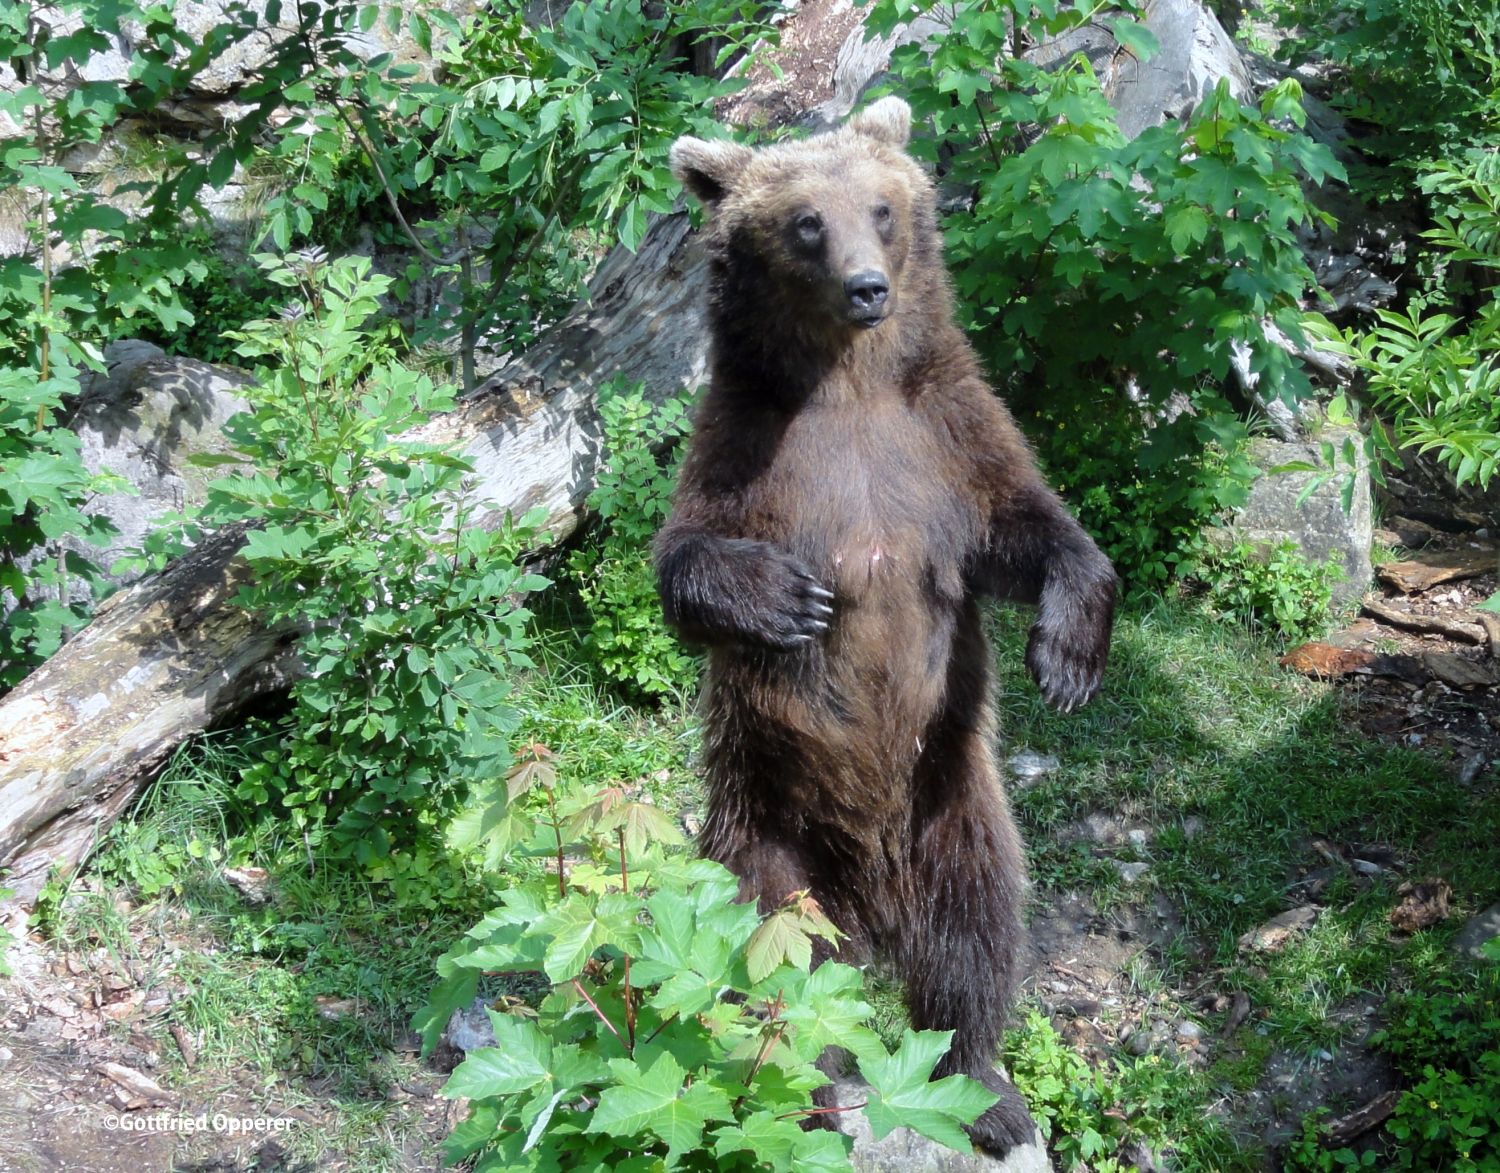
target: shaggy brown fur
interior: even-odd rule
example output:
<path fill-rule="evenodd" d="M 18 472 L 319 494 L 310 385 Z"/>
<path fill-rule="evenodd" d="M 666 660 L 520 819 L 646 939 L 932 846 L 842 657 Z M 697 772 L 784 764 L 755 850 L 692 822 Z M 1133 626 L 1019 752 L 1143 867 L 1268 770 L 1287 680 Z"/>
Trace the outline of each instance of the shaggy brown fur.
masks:
<path fill-rule="evenodd" d="M 833 134 L 757 150 L 684 138 L 672 150 L 675 173 L 710 209 L 712 377 L 655 557 L 666 615 L 685 635 L 709 646 L 705 762 L 709 796 L 701 850 L 739 874 L 744 895 L 773 907 L 795 890 L 809 889 L 848 938 L 840 956 L 886 955 L 901 971 L 914 1026 L 957 1032 L 939 1075 L 960 1070 L 982 1080 L 1003 1098 L 970 1129 L 976 1143 L 998 1154 L 1034 1134 L 1022 1099 L 992 1068 L 1016 977 L 1025 879 L 1019 841 L 996 771 L 987 650 L 975 595 L 984 591 L 1040 604 L 1025 662 L 1049 701 L 1066 710 L 1086 702 L 1098 688 L 1108 650 L 1115 591 L 1114 570 L 1042 480 L 1011 416 L 984 383 L 974 354 L 954 322 L 930 182 L 904 151 L 911 113 L 899 99 L 884 99 Z"/>

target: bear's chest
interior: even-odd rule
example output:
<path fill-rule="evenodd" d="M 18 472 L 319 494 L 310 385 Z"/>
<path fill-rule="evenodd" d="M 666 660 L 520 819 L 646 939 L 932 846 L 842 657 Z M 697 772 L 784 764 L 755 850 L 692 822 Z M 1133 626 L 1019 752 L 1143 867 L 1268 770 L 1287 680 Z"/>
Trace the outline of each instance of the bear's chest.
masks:
<path fill-rule="evenodd" d="M 895 395 L 872 400 L 807 405 L 792 418 L 780 441 L 755 512 L 761 534 L 799 556 L 848 603 L 899 605 L 935 595 L 951 602 L 963 596 L 962 569 L 977 530 L 973 503 L 959 487 L 958 455 L 944 448 L 927 423 Z"/>

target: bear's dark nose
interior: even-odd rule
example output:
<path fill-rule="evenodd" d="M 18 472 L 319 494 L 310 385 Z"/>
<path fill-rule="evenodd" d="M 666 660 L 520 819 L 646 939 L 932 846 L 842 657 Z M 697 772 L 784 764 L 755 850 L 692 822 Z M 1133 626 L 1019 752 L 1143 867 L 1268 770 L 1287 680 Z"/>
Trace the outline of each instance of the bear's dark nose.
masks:
<path fill-rule="evenodd" d="M 857 273 L 847 279 L 844 286 L 854 316 L 862 318 L 877 315 L 888 298 L 889 288 L 886 276 L 879 271 L 867 270 Z"/>

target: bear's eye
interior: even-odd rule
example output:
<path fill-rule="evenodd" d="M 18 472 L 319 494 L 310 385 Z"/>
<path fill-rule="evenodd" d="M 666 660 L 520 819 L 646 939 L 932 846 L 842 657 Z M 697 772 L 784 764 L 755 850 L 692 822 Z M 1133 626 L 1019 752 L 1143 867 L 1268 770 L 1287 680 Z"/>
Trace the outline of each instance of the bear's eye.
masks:
<path fill-rule="evenodd" d="M 883 203 L 876 206 L 873 211 L 874 218 L 877 225 L 884 226 L 890 222 L 892 213 L 889 205 Z"/>
<path fill-rule="evenodd" d="M 793 225 L 795 232 L 802 243 L 809 246 L 815 245 L 821 240 L 823 229 L 822 221 L 817 215 L 810 213 L 804 213 L 796 218 Z"/>

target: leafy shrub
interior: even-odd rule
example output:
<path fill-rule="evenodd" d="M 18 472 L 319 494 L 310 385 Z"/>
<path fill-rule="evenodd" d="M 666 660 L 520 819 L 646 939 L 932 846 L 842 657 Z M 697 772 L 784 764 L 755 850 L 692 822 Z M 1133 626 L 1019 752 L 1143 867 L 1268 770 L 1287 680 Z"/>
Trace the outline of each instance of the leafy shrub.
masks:
<path fill-rule="evenodd" d="M 1475 267 L 1484 277 L 1471 312 L 1457 314 L 1416 304 L 1404 312 L 1377 310 L 1378 324 L 1366 331 L 1356 328 L 1342 334 L 1342 347 L 1366 376 L 1365 393 L 1375 410 L 1391 424 L 1392 438 L 1377 428 L 1376 435 L 1388 454 L 1392 444 L 1435 453 L 1460 486 L 1473 481 L 1486 488 L 1500 466 L 1500 307 L 1493 290 L 1500 277 L 1500 164 L 1474 154 L 1463 164 L 1439 163 L 1426 170 L 1419 185 L 1422 190 L 1444 200 L 1447 208 L 1423 237 L 1434 245 L 1444 270 Z M 1463 290 L 1447 289 L 1421 299 L 1447 301 L 1453 310 Z"/>
<path fill-rule="evenodd" d="M 967 1077 L 928 1078 L 948 1047 L 949 1032 L 908 1032 L 893 1055 L 868 1026 L 860 972 L 830 961 L 809 972 L 814 936 L 832 940 L 835 930 L 804 892 L 763 920 L 752 904 L 736 903 L 739 881 L 720 865 L 667 851 L 681 837 L 669 816 L 616 787 L 572 798 L 555 793 L 555 775 L 539 753 L 512 773 L 512 802 L 544 793 L 547 811 L 537 820 L 530 850 L 556 862 L 548 872 L 510 888 L 496 907 L 438 965 L 444 980 L 417 1022 L 430 1049 L 454 1010 L 471 1003 L 483 974 L 542 973 L 549 989 L 535 1008 L 511 997 L 489 1012 L 497 1045 L 468 1052 L 443 1091 L 472 1100 L 471 1113 L 449 1138 L 450 1159 L 473 1161 L 475 1170 L 523 1169 L 622 1170 L 848 1170 L 848 1140 L 830 1130 L 803 1131 L 811 1090 L 827 1081 L 813 1063 L 830 1044 L 849 1049 L 872 1088 L 864 1108 L 877 1137 L 902 1124 L 958 1149 L 971 1148 L 961 1128 L 993 1103 L 993 1095 Z"/>
<path fill-rule="evenodd" d="M 658 452 L 684 438 L 690 425 L 687 397 L 671 398 L 658 407 L 646 400 L 639 388 L 629 391 L 607 386 L 598 397 L 604 444 L 595 488 L 587 500 L 606 528 L 602 537 L 574 553 L 568 565 L 592 619 L 583 646 L 607 678 L 633 695 L 651 698 L 679 694 L 693 685 L 698 671 L 698 659 L 688 654 L 663 622 L 650 551 L 651 540 L 668 511 L 678 458 L 671 456 L 665 468 Z"/>
<path fill-rule="evenodd" d="M 285 291 L 267 279 L 263 271 L 248 258 L 230 257 L 221 252 L 207 231 L 197 230 L 183 234 L 195 251 L 202 271 L 192 274 L 179 292 L 185 310 L 191 317 L 191 324 L 176 324 L 170 329 L 147 325 L 135 333 L 162 346 L 167 352 L 214 363 L 228 363 L 234 360 L 236 343 L 231 335 L 247 322 L 275 314 L 285 300 Z"/>
<path fill-rule="evenodd" d="M 203 461 L 237 466 L 212 484 L 202 518 L 212 523 L 250 522 L 244 554 L 253 576 L 235 600 L 276 628 L 301 632 L 299 647 L 309 673 L 295 684 L 284 739 L 244 773 L 238 797 L 280 807 L 288 829 L 395 880 L 419 877 L 435 865 L 438 827 L 475 781 L 504 774 L 516 716 L 506 702 L 509 672 L 526 665 L 523 596 L 546 583 L 516 566 L 517 530 L 481 526 L 483 507 L 465 488 L 466 462 L 431 445 L 401 438 L 400 434 L 453 405 L 453 391 L 396 364 L 367 333 L 389 279 L 371 274 L 368 259 L 300 256 L 287 261 L 259 258 L 267 279 L 298 297 L 278 319 L 253 322 L 234 335 L 239 356 L 267 362 L 245 394 L 253 407 L 225 425 L 232 454 Z"/>
<path fill-rule="evenodd" d="M 1297 228 L 1319 218 L 1301 185 L 1343 175 L 1333 156 L 1295 129 L 1304 119 L 1297 82 L 1285 80 L 1265 92 L 1258 107 L 1241 104 L 1222 81 L 1184 124 L 1152 128 L 1127 141 L 1084 56 L 1044 68 L 1012 52 L 1092 21 L 1109 24 L 1127 51 L 1146 57 L 1155 49 L 1150 34 L 1130 21 L 1136 4 L 1061 5 L 993 0 L 954 7 L 917 0 L 875 0 L 867 26 L 873 35 L 924 12 L 947 24 L 930 55 L 915 43 L 897 50 L 892 65 L 918 115 L 930 120 L 938 139 L 916 145 L 971 202 L 946 217 L 946 241 L 959 299 L 975 342 L 1037 444 L 1038 452 L 1137 589 L 1158 590 L 1182 555 L 1182 541 L 1243 490 L 1244 469 L 1236 454 L 1243 430 L 1221 394 L 1235 353 L 1246 353 L 1263 395 L 1296 399 L 1309 389 L 1294 361 L 1266 337 L 1268 320 L 1294 340 L 1304 339 L 1302 300 L 1314 283 L 1296 241 Z"/>
<path fill-rule="evenodd" d="M 712 128 L 712 102 L 743 83 L 696 76 L 667 47 L 713 39 L 720 61 L 773 35 L 757 6 L 735 0 L 620 0 L 571 4 L 552 27 L 534 27 L 524 19 L 524 4 L 484 5 L 462 22 L 439 7 L 404 8 L 360 3 L 302 4 L 297 13 L 303 34 L 282 44 L 261 72 L 265 91 L 296 103 L 304 117 L 279 131 L 258 115 L 230 132 L 195 181 L 221 183 L 239 163 L 281 173 L 284 187 L 264 205 L 270 239 L 283 250 L 345 219 L 337 205 L 379 197 L 389 210 L 389 221 L 416 253 L 405 279 L 436 282 L 440 303 L 431 319 L 419 324 L 415 342 L 448 341 L 457 333 L 466 388 L 474 383 L 473 351 L 482 342 L 498 353 L 522 348 L 573 300 L 603 247 L 616 239 L 633 249 L 644 235 L 647 212 L 669 210 L 678 192 L 667 165 L 667 149 L 679 134 Z M 370 30 L 379 19 L 434 55 L 442 70 L 431 77 L 385 53 L 365 62 L 350 48 L 349 30 Z M 346 166 L 353 151 L 368 165 Z"/>
<path fill-rule="evenodd" d="M 1223 615 L 1232 617 L 1254 628 L 1263 628 L 1291 641 L 1323 635 L 1329 625 L 1333 583 L 1342 576 L 1342 570 L 1333 559 L 1321 565 L 1311 563 L 1291 539 L 1265 547 L 1241 541 L 1224 544 L 1205 539 L 1196 545 L 1197 556 L 1184 566 L 1184 575 L 1201 587 L 1203 604 Z"/>
<path fill-rule="evenodd" d="M 0 600 L 6 613 L 0 621 L 0 691 L 16 683 L 86 620 L 99 575 L 91 560 L 56 544 L 65 535 L 98 541 L 111 532 L 108 523 L 83 511 L 90 497 L 120 482 L 90 476 L 80 462 L 77 441 L 66 426 L 85 371 L 102 369 L 102 344 L 143 320 L 169 328 L 187 319 L 177 290 L 197 268 L 192 250 L 159 229 L 167 217 L 153 208 L 130 218 L 60 163 L 65 153 L 99 143 L 116 119 L 150 105 L 170 51 L 155 43 L 141 46 L 132 88 L 77 75 L 91 55 L 106 50 L 132 26 L 157 28 L 157 19 L 129 0 L 62 0 L 41 18 L 32 4 L 0 8 L 0 58 L 14 77 L 70 76 L 68 85 L 14 84 L 0 94 L 0 189 L 11 213 L 24 209 L 28 248 L 0 257 L 0 516 Z M 53 33 L 75 21 L 71 33 Z"/>
<path fill-rule="evenodd" d="M 1500 142 L 1500 13 L 1493 4 L 1448 0 L 1413 0 L 1371 3 L 1367 0 L 1277 0 L 1276 19 L 1291 35 L 1279 45 L 1278 56 L 1285 61 L 1329 60 L 1339 71 L 1329 100 L 1363 131 L 1359 144 L 1379 165 L 1356 169 L 1355 180 L 1380 194 L 1399 198 L 1408 192 L 1412 172 L 1434 162 L 1457 159 L 1468 149 Z"/>
<path fill-rule="evenodd" d="M 39 364 L 0 368 L 0 599 L 8 612 L 0 621 L 0 693 L 12 686 L 57 649 L 68 632 L 86 623 L 99 570 L 89 559 L 54 544 L 66 535 L 101 542 L 114 530 L 107 519 L 82 512 L 90 496 L 120 481 L 89 474 L 80 461 L 78 439 L 65 425 L 69 404 L 79 391 L 77 367 L 52 365 L 62 361 L 58 354 Z"/>
<path fill-rule="evenodd" d="M 1060 1169 L 1087 1169 L 1097 1173 L 1127 1173 L 1136 1167 L 1130 1155 L 1139 1144 L 1158 1151 L 1188 1136 L 1199 1149 L 1183 1167 L 1220 1168 L 1234 1147 L 1222 1126 L 1200 1120 L 1200 1093 L 1193 1087 L 1196 1076 L 1181 1066 L 1153 1055 L 1126 1062 L 1116 1061 L 1104 1069 L 1093 1068 L 1060 1037 L 1048 1019 L 1032 1009 L 1019 1029 L 1007 1034 L 1004 1062 L 1040 1125 Z"/>
<path fill-rule="evenodd" d="M 1430 990 L 1394 999 L 1388 1009 L 1388 1026 L 1371 1039 L 1391 1057 L 1399 1074 L 1409 1083 L 1382 1132 L 1384 1150 L 1326 1149 L 1320 1145 L 1316 1117 L 1305 1120 L 1302 1135 L 1290 1150 L 1290 1168 L 1326 1170 L 1374 1167 L 1393 1170 L 1454 1170 L 1463 1173 L 1495 1173 L 1500 1170 L 1500 970 L 1488 968 L 1470 982 L 1446 979 Z"/>
<path fill-rule="evenodd" d="M 1149 416 L 1126 399 L 1100 401 L 1092 411 L 1082 412 L 1074 401 L 1039 406 L 1022 421 L 1037 438 L 1039 453 L 1055 487 L 1073 502 L 1079 518 L 1129 584 L 1130 593 L 1137 596 L 1160 593 L 1192 559 L 1199 534 L 1220 515 L 1244 503 L 1256 470 L 1243 453 L 1249 432 L 1224 403 L 1202 396 L 1205 411 L 1162 425 L 1180 433 L 1169 440 L 1153 444 Z"/>

